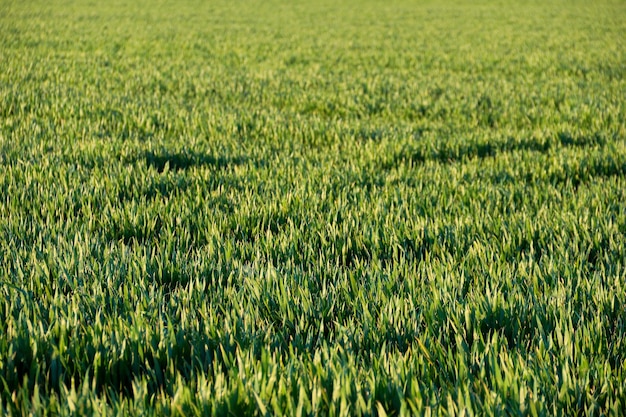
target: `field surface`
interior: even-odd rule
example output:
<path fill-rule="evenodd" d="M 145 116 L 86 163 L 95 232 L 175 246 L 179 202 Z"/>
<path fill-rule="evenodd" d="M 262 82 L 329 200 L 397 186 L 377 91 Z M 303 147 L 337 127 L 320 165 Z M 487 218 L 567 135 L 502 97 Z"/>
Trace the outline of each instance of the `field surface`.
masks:
<path fill-rule="evenodd" d="M 123 415 L 613 415 L 626 415 L 626 3 L 622 1 L 279 1 L 174 1 L 0 0 L 0 414 Z"/>

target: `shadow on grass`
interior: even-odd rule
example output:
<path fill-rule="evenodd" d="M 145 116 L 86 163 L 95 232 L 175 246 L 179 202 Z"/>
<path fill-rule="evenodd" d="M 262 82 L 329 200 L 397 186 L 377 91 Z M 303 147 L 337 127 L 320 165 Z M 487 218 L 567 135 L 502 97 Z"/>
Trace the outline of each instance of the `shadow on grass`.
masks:
<path fill-rule="evenodd" d="M 534 137 L 520 139 L 511 137 L 503 141 L 481 142 L 476 141 L 460 142 L 444 142 L 434 147 L 430 147 L 423 143 L 414 147 L 410 146 L 395 153 L 392 157 L 381 164 L 381 168 L 387 170 L 404 163 L 421 164 L 427 161 L 434 161 L 440 164 L 451 164 L 469 160 L 490 158 L 502 153 L 507 153 L 517 151 L 524 151 L 544 153 L 557 148 L 588 148 L 597 146 L 602 147 L 607 144 L 607 139 L 600 134 L 584 136 L 574 136 L 566 132 L 562 132 L 551 138 L 543 139 Z"/>

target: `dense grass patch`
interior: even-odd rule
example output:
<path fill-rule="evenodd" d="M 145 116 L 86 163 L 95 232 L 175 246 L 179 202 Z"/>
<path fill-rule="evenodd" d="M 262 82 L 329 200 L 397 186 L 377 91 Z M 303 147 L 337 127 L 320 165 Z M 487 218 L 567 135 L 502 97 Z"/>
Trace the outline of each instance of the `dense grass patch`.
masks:
<path fill-rule="evenodd" d="M 419 414 L 626 415 L 626 46 L 626 8 L 622 2 L 435 2 L 406 0 L 333 2 L 229 1 L 39 2 L 2 1 L 0 8 L 0 411 L 11 414 L 400 415 Z"/>

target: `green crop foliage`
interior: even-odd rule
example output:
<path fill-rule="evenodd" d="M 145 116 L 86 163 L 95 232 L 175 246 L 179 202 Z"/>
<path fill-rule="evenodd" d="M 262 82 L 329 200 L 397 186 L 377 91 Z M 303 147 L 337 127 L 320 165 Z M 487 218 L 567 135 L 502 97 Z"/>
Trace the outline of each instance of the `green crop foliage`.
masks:
<path fill-rule="evenodd" d="M 0 0 L 0 415 L 533 415 L 626 415 L 626 4 L 622 1 L 486 1 L 370 0 L 320 1 Z"/>

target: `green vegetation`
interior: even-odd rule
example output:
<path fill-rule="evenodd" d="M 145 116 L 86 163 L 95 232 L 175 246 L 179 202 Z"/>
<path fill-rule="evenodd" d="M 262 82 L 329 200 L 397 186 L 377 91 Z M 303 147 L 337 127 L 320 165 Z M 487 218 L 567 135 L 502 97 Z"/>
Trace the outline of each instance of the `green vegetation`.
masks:
<path fill-rule="evenodd" d="M 84 1 L 0 0 L 0 413 L 210 415 L 456 415 L 626 415 L 626 7 L 624 1 L 432 2 L 405 0 L 377 1 Z"/>

